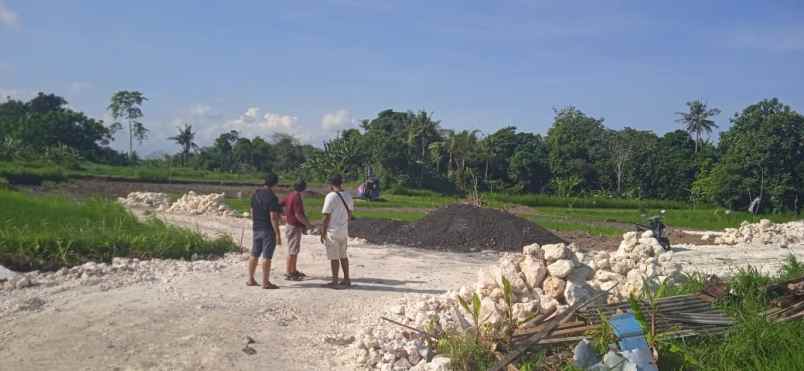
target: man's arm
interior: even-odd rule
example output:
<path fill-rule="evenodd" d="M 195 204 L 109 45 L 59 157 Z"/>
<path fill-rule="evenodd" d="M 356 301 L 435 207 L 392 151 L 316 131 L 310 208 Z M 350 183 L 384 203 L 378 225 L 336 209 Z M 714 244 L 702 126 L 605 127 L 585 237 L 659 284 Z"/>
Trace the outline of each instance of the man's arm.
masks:
<path fill-rule="evenodd" d="M 275 234 L 276 244 L 278 245 L 282 245 L 282 240 L 280 231 L 279 226 L 279 221 L 281 217 L 280 213 L 276 212 L 271 212 L 270 215 L 271 220 L 273 229 Z"/>
<path fill-rule="evenodd" d="M 308 220 L 306 217 L 306 216 L 303 211 L 297 211 L 295 214 L 296 219 L 304 224 L 307 228 L 311 228 L 313 226 L 312 225 Z"/>
<path fill-rule="evenodd" d="M 323 214 L 324 217 L 321 232 L 321 241 L 322 243 L 326 241 L 328 227 L 330 222 L 331 214 Z"/>
<path fill-rule="evenodd" d="M 303 202 L 301 198 L 301 196 L 299 196 L 299 204 L 297 210 L 295 210 L 295 215 L 296 219 L 304 224 L 306 228 L 312 228 L 312 223 L 310 223 L 306 216 Z"/>

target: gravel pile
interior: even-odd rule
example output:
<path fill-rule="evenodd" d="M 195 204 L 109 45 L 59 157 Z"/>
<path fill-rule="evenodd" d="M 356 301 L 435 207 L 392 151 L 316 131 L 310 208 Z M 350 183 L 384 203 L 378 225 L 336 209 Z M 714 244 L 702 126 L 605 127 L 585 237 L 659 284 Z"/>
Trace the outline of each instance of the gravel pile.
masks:
<path fill-rule="evenodd" d="M 763 219 L 758 223 L 750 223 L 743 221 L 739 228 L 728 228 L 720 235 L 715 237 L 715 244 L 737 245 L 737 244 L 749 246 L 756 245 L 777 245 L 782 248 L 787 248 L 792 244 L 804 242 L 804 221 L 798 221 L 776 224 L 767 219 Z M 709 236 L 704 236 L 706 240 Z"/>
<path fill-rule="evenodd" d="M 527 220 L 503 211 L 460 204 L 455 204 L 436 209 L 420 220 L 412 223 L 374 221 L 357 219 L 350 227 L 351 234 L 377 244 L 394 244 L 403 246 L 464 252 L 488 250 L 507 251 L 519 251 L 523 246 L 535 243 L 543 244 L 560 243 L 564 241 L 547 230 Z"/>
<path fill-rule="evenodd" d="M 524 247 L 521 254 L 507 254 L 502 256 L 495 265 L 479 271 L 477 280 L 474 284 L 443 295 L 407 296 L 386 309 L 385 316 L 417 329 L 435 328 L 439 330 L 463 332 L 471 329 L 471 317 L 458 304 L 458 296 L 470 300 L 474 293 L 481 299 L 481 325 L 492 331 L 502 331 L 506 306 L 503 298 L 502 277 L 511 283 L 514 298 L 512 308 L 513 316 L 522 321 L 536 314 L 553 316 L 566 310 L 570 305 L 587 299 L 618 284 L 607 300 L 611 302 L 622 300 L 631 293 L 640 291 L 646 278 L 658 280 L 683 279 L 679 266 L 671 263 L 672 253 L 665 253 L 650 231 L 639 235 L 633 231 L 625 234 L 616 253 L 599 252 L 591 255 L 579 251 L 574 245 L 561 243 L 544 245 L 532 244 Z M 430 351 L 421 336 L 404 328 L 382 321 L 367 324 L 357 335 L 351 350 L 358 363 L 368 369 L 391 370 L 423 370 L 440 369 L 449 360 L 440 359 L 434 364 L 427 363 L 426 359 Z"/>
<path fill-rule="evenodd" d="M 168 195 L 164 193 L 150 192 L 133 192 L 128 194 L 126 198 L 118 198 L 118 202 L 127 207 L 152 208 L 162 211 L 167 210 L 170 206 L 170 201 Z"/>
<path fill-rule="evenodd" d="M 62 268 L 54 272 L 42 272 L 36 271 L 15 274 L 12 278 L 0 283 L 0 289 L 7 290 L 19 290 L 34 286 L 53 286 L 76 281 L 82 285 L 102 285 L 104 289 L 109 289 L 144 282 L 170 282 L 182 275 L 193 272 L 218 272 L 228 265 L 240 262 L 240 255 L 232 253 L 220 259 L 214 260 L 200 260 L 188 261 L 165 259 L 140 260 L 133 258 L 113 258 L 111 264 L 105 263 L 88 262 L 82 265 L 69 268 Z"/>

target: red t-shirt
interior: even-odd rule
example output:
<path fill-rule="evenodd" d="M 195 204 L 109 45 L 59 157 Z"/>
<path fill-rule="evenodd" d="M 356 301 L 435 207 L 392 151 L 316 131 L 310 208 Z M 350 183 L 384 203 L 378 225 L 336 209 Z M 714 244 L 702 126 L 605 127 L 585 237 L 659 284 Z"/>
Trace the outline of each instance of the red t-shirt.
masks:
<path fill-rule="evenodd" d="M 300 193 L 294 191 L 289 194 L 282 200 L 282 204 L 284 207 L 284 212 L 287 223 L 294 226 L 299 227 L 304 227 L 304 223 L 296 218 L 296 214 L 299 213 L 304 214 L 304 209 L 302 199 Z"/>

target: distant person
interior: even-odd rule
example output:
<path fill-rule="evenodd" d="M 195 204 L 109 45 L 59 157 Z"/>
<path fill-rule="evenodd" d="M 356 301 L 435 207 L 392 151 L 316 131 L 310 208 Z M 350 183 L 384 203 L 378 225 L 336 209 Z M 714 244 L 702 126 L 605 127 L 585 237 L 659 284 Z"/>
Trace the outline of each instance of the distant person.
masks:
<path fill-rule="evenodd" d="M 341 175 L 334 175 L 329 180 L 330 192 L 326 195 L 322 211 L 324 218 L 321 233 L 321 241 L 326 248 L 327 256 L 331 263 L 332 280 L 324 286 L 334 288 L 347 288 L 351 286 L 347 249 L 349 225 L 354 208 L 354 204 L 351 195 L 343 190 L 342 185 L 343 181 Z M 339 273 L 339 265 L 343 271 L 343 280 L 338 281 Z"/>
<path fill-rule="evenodd" d="M 297 269 L 298 256 L 300 249 L 302 235 L 306 233 L 307 229 L 312 227 L 306 216 L 303 203 L 303 193 L 306 189 L 307 185 L 303 179 L 298 179 L 293 186 L 294 191 L 290 193 L 282 200 L 281 204 L 283 207 L 286 223 L 285 237 L 288 244 L 288 253 L 285 279 L 300 282 L 306 275 Z"/>
<path fill-rule="evenodd" d="M 276 245 L 281 245 L 281 235 L 279 231 L 279 225 L 282 209 L 272 188 L 278 183 L 278 177 L 272 173 L 268 173 L 265 179 L 264 186 L 256 190 L 251 198 L 251 207 L 253 227 L 253 244 L 248 266 L 249 279 L 246 285 L 257 286 L 254 276 L 259 259 L 262 258 L 262 289 L 278 289 L 278 287 L 270 282 L 271 261 Z"/>

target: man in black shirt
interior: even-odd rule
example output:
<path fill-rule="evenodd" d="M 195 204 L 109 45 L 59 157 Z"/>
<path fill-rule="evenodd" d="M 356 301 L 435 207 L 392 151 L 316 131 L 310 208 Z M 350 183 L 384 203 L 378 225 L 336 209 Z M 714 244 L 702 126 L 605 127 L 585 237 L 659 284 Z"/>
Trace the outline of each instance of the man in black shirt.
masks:
<path fill-rule="evenodd" d="M 263 275 L 262 284 L 263 289 L 277 289 L 278 287 L 270 282 L 271 261 L 276 245 L 281 245 L 281 235 L 279 231 L 279 225 L 282 209 L 277 198 L 272 189 L 278 182 L 278 177 L 270 172 L 266 177 L 264 186 L 256 190 L 251 199 L 253 230 L 253 244 L 248 266 L 249 279 L 246 285 L 257 286 L 254 276 L 259 259 L 262 258 L 262 271 Z"/>

